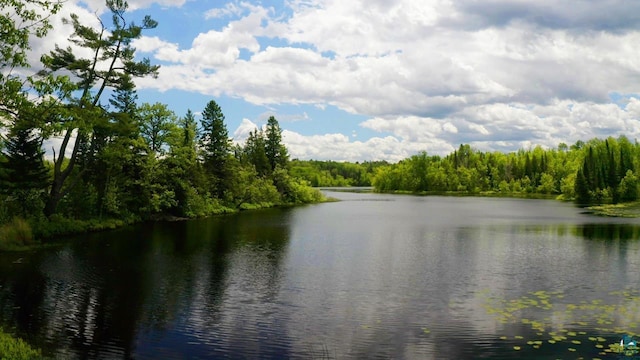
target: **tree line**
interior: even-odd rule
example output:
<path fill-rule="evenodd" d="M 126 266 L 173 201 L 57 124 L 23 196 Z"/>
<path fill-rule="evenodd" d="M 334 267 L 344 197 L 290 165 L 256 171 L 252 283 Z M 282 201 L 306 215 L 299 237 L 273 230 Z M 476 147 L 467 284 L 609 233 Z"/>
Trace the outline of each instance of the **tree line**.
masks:
<path fill-rule="evenodd" d="M 372 185 L 371 181 L 377 169 L 380 167 L 390 165 L 385 161 L 367 161 L 360 163 L 312 160 L 303 160 L 295 159 L 290 162 L 289 170 L 291 175 L 305 180 L 315 187 L 368 187 Z"/>
<path fill-rule="evenodd" d="M 640 145 L 636 142 L 632 142 L 623 135 L 618 138 L 592 139 L 587 142 L 579 141 L 570 146 L 560 143 L 557 148 L 546 150 L 539 146 L 532 149 L 508 153 L 478 151 L 464 144 L 447 156 L 431 156 L 424 152 L 413 156 L 398 163 L 379 168 L 372 179 L 372 183 L 376 191 L 383 192 L 403 191 L 410 192 L 433 192 L 437 193 L 454 192 L 475 194 L 486 192 L 505 194 L 533 194 L 554 195 L 563 199 L 576 201 L 583 204 L 600 203 L 613 203 L 633 201 L 639 198 L 637 169 L 640 161 Z"/>
<path fill-rule="evenodd" d="M 106 0 L 111 16 L 111 25 L 100 22 L 101 28 L 85 26 L 77 15 L 72 15 L 64 22 L 74 30 L 71 38 L 74 48 L 56 46 L 54 50 L 41 56 L 40 70 L 24 76 L 31 64 L 27 61 L 30 38 L 44 36 L 50 28 L 49 17 L 60 9 L 61 2 L 36 0 L 0 0 L 4 8 L 15 7 L 15 14 L 0 14 L 3 39 L 0 43 L 0 129 L 4 135 L 0 144 L 0 225 L 17 216 L 26 219 L 114 219 L 137 220 L 161 216 L 197 217 L 238 209 L 318 201 L 321 193 L 289 174 L 289 155 L 282 141 L 282 131 L 276 118 L 271 116 L 263 129 L 254 130 L 244 144 L 233 144 L 229 137 L 223 112 L 214 99 L 204 104 L 200 124 L 191 110 L 179 117 L 164 103 L 139 103 L 134 81 L 136 77 L 156 76 L 159 68 L 146 58 L 138 59 L 131 44 L 145 31 L 156 27 L 158 23 L 146 15 L 138 24 L 127 18 L 128 3 L 123 0 Z M 43 145 L 49 139 L 57 139 L 50 159 L 45 159 Z"/>

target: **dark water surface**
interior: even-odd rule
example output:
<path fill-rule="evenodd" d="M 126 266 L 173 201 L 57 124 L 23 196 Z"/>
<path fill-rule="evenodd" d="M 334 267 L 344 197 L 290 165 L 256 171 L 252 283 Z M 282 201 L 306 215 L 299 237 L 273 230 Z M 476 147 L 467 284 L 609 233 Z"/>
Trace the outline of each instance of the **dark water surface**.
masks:
<path fill-rule="evenodd" d="M 616 358 L 602 350 L 619 341 L 622 333 L 640 332 L 640 222 L 635 219 L 606 219 L 583 214 L 571 204 L 553 201 L 491 198 L 423 197 L 331 192 L 344 201 L 296 208 L 249 212 L 204 220 L 139 225 L 111 232 L 84 236 L 55 249 L 26 254 L 3 254 L 0 258 L 0 324 L 55 357 L 69 359 L 214 359 L 218 358 L 303 359 L 352 358 L 407 359 Z"/>

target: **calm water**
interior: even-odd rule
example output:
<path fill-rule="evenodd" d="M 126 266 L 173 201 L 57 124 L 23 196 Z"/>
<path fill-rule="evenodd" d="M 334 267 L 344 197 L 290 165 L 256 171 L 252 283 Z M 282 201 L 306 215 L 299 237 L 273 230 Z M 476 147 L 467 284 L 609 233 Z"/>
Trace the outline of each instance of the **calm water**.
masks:
<path fill-rule="evenodd" d="M 414 359 L 607 358 L 596 345 L 619 342 L 621 332 L 640 331 L 640 221 L 633 219 L 607 219 L 588 216 L 570 204 L 546 200 L 403 196 L 331 192 L 344 201 L 288 209 L 248 212 L 236 215 L 196 221 L 148 224 L 106 233 L 85 236 L 60 247 L 28 254 L 2 254 L 0 260 L 0 324 L 55 357 L 74 359 L 150 359 L 283 358 L 322 359 L 377 358 Z"/>

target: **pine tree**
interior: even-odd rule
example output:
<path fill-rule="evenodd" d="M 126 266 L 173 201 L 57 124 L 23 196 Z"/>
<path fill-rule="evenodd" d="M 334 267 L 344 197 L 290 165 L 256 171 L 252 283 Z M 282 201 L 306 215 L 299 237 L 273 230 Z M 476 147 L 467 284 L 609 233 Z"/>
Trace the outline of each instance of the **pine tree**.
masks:
<path fill-rule="evenodd" d="M 182 130 L 182 146 L 194 148 L 195 144 L 195 140 L 197 136 L 197 128 L 195 116 L 189 108 L 186 114 L 181 120 L 180 118 L 179 124 Z"/>
<path fill-rule="evenodd" d="M 587 204 L 591 202 L 591 197 L 588 182 L 583 170 L 584 169 L 580 169 L 577 173 L 575 183 L 575 188 L 574 188 L 576 196 L 576 201 L 581 204 Z"/>
<path fill-rule="evenodd" d="M 231 155 L 231 143 L 225 123 L 225 117 L 219 105 L 212 99 L 206 106 L 202 114 L 202 129 L 199 140 L 202 151 L 203 164 L 206 172 L 210 178 L 213 192 L 220 198 L 224 192 L 224 183 L 229 174 L 227 164 L 228 160 Z"/>
<path fill-rule="evenodd" d="M 271 172 L 271 166 L 265 150 L 266 149 L 264 131 L 256 129 L 250 133 L 245 143 L 244 149 L 244 155 L 245 161 L 254 166 L 254 167 L 259 176 L 268 176 Z"/>
<path fill-rule="evenodd" d="M 224 167 L 225 162 L 230 153 L 231 145 L 225 123 L 225 117 L 219 105 L 212 99 L 206 106 L 202 113 L 202 122 L 201 120 L 202 130 L 200 136 L 200 144 L 203 149 L 203 159 L 206 167 L 215 172 Z"/>
<path fill-rule="evenodd" d="M 5 144 L 4 154 L 6 157 L 7 161 L 3 166 L 6 171 L 6 184 L 9 189 L 33 189 L 42 190 L 48 186 L 49 178 L 48 171 L 44 165 L 43 158 L 44 153 L 41 146 L 42 139 L 34 135 L 33 129 L 27 128 L 16 128 L 14 127 Z"/>
<path fill-rule="evenodd" d="M 286 148 L 282 143 L 282 130 L 279 125 L 278 122 L 274 116 L 270 116 L 267 122 L 265 133 L 266 138 L 265 141 L 265 153 L 269 162 L 270 170 L 273 171 L 278 167 L 285 168 L 288 161 L 288 153 Z"/>
<path fill-rule="evenodd" d="M 37 199 L 41 197 L 44 191 L 49 185 L 49 173 L 43 161 L 42 139 L 34 134 L 34 130 L 32 128 L 17 126 L 14 125 L 5 144 L 4 155 L 7 161 L 0 164 L 4 171 L 0 172 L 4 175 L 0 179 L 0 190 L 14 200 L 20 210 L 22 216 L 26 217 L 36 210 L 32 208 L 36 200 L 36 207 L 41 205 Z"/>

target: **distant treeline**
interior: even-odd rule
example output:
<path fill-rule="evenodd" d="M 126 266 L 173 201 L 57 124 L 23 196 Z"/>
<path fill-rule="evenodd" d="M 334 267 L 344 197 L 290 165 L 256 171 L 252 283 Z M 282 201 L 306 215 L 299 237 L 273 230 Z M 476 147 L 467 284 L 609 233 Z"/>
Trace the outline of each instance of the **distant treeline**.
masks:
<path fill-rule="evenodd" d="M 383 161 L 366 162 L 358 163 L 329 161 L 307 160 L 292 160 L 289 165 L 289 171 L 290 175 L 308 181 L 313 187 L 325 187 L 372 186 L 372 179 L 377 169 L 384 166 L 388 166 L 389 162 Z"/>
<path fill-rule="evenodd" d="M 546 150 L 541 147 L 509 153 L 477 151 L 468 145 L 462 145 L 454 152 L 444 157 L 428 155 L 425 151 L 397 163 L 378 168 L 372 179 L 372 184 L 377 192 L 392 192 L 399 191 L 419 193 L 424 192 L 442 192 L 477 193 L 490 192 L 504 194 L 554 194 L 565 200 L 575 200 L 580 203 L 591 203 L 624 202 L 637 200 L 639 196 L 637 170 L 640 159 L 640 145 L 622 136 L 618 138 L 592 139 L 587 142 L 579 141 L 570 146 L 562 143 L 556 148 Z"/>

